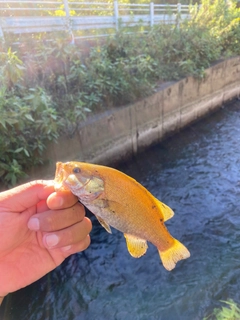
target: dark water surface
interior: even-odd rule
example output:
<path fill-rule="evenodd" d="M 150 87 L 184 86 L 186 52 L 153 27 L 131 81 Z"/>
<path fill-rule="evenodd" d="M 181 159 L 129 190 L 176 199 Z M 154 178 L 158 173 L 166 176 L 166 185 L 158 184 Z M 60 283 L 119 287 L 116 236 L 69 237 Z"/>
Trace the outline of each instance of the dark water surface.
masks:
<path fill-rule="evenodd" d="M 136 159 L 123 165 L 119 169 L 134 177 L 161 200 L 174 209 L 176 215 L 166 223 L 171 234 L 185 244 L 191 253 L 191 258 L 180 262 L 172 272 L 166 271 L 161 264 L 157 250 L 151 243 L 146 255 L 139 259 L 132 258 L 127 251 L 123 235 L 115 229 L 110 236 L 93 217 L 92 245 L 83 253 L 77 254 L 69 258 L 56 270 L 32 285 L 9 296 L 4 302 L 0 319 L 7 320 L 16 320 L 20 319 L 35 320 L 115 319 L 120 320 L 194 320 L 201 319 L 219 305 L 219 300 L 233 299 L 240 304 L 240 139 L 240 101 L 234 101 L 216 113 L 158 145 L 138 155 Z"/>

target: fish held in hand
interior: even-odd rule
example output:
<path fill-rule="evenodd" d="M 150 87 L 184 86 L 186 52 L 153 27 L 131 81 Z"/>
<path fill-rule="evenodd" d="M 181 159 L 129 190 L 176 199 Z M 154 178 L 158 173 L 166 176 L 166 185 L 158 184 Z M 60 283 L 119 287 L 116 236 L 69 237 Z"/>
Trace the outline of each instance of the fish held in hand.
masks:
<path fill-rule="evenodd" d="M 111 234 L 111 226 L 124 233 L 128 250 L 133 257 L 138 258 L 145 254 L 148 248 L 147 240 L 157 247 L 157 248 L 164 267 L 169 271 L 173 269 L 178 261 L 188 258 L 190 254 L 187 248 L 177 240 L 170 235 L 164 223 L 174 215 L 172 209 L 155 198 L 150 192 L 134 179 L 115 169 L 104 166 L 81 162 L 68 162 L 64 163 L 58 162 L 56 166 L 55 185 L 56 191 L 61 190 L 69 190 L 79 198 L 80 202 L 90 210 L 96 217 L 102 226 Z"/>

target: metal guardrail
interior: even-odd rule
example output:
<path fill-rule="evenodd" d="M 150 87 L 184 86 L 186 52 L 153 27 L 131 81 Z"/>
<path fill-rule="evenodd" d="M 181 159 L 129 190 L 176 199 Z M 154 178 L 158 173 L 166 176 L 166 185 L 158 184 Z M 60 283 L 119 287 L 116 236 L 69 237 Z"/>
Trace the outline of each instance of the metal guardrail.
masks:
<path fill-rule="evenodd" d="M 89 31 L 89 35 L 76 37 L 77 38 L 89 38 L 92 30 L 107 29 L 112 29 L 117 30 L 121 27 L 130 27 L 135 26 L 140 23 L 144 26 L 152 26 L 158 23 L 178 23 L 180 19 L 189 19 L 189 6 L 180 4 L 173 5 L 163 4 L 155 4 L 151 2 L 150 4 L 124 4 L 114 0 L 112 3 L 96 2 L 88 2 L 68 0 L 58 0 L 52 1 L 48 0 L 42 1 L 36 0 L 32 1 L 26 0 L 12 0 L 8 1 L 4 0 L 0 0 L 0 37 L 4 37 L 5 34 L 10 33 L 18 34 L 59 31 L 68 31 L 72 34 L 77 31 Z M 105 36 L 109 34 L 97 35 L 100 36 Z"/>

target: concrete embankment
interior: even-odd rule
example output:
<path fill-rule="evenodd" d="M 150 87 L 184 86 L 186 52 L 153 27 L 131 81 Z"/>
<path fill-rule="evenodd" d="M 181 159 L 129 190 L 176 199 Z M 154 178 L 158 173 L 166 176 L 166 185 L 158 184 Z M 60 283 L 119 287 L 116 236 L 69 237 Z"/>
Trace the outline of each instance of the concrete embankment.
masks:
<path fill-rule="evenodd" d="M 191 77 L 185 78 L 177 82 L 165 83 L 160 87 L 156 93 L 135 103 L 126 106 L 115 108 L 100 115 L 90 118 L 80 126 L 78 132 L 71 138 L 61 138 L 57 144 L 51 144 L 46 152 L 46 159 L 50 160 L 50 164 L 39 168 L 33 168 L 30 174 L 31 178 L 53 177 L 56 161 L 69 161 L 73 160 L 107 164 L 113 163 L 135 154 L 140 150 L 160 141 L 184 127 L 197 120 L 221 106 L 227 101 L 240 96 L 240 56 L 218 63 L 206 70 L 206 77 L 201 81 Z"/>

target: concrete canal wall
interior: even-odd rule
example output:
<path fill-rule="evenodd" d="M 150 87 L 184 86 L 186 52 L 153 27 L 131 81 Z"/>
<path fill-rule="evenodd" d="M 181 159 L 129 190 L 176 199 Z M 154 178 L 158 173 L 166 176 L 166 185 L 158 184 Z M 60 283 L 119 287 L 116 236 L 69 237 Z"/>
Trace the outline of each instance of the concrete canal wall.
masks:
<path fill-rule="evenodd" d="M 152 144 L 160 142 L 161 140 L 218 108 L 227 101 L 235 97 L 240 96 L 240 56 L 217 63 L 206 71 L 206 78 L 200 81 L 191 77 L 185 78 L 177 82 L 165 83 L 160 87 L 156 93 L 135 103 L 123 107 L 119 107 L 94 117 L 89 118 L 86 122 L 82 123 L 77 133 L 71 138 L 61 138 L 57 144 L 51 144 L 46 153 L 46 158 L 50 160 L 50 164 L 39 168 L 34 168 L 30 174 L 31 178 L 44 178 L 53 177 L 56 161 L 69 161 L 74 160 L 105 164 L 113 163 L 135 154 L 140 150 Z"/>

